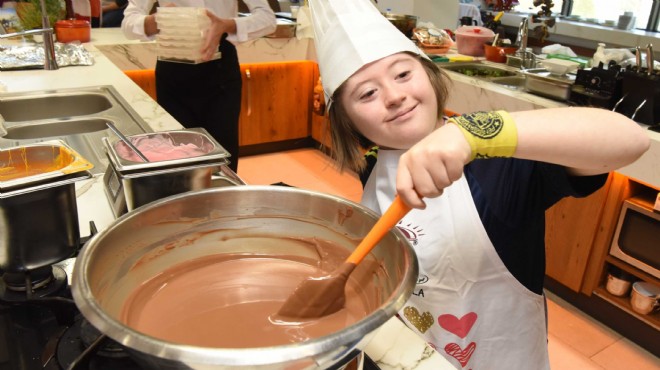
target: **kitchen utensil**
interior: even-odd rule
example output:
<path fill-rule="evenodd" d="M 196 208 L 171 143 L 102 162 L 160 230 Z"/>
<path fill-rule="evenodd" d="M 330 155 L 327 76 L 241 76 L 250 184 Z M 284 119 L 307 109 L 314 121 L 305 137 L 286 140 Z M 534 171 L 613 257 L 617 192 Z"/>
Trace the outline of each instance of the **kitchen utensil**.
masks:
<path fill-rule="evenodd" d="M 485 53 L 483 44 L 492 42 L 496 34 L 491 30 L 487 28 L 475 26 L 462 26 L 455 30 L 457 51 L 460 54 L 472 56 L 483 56 Z"/>
<path fill-rule="evenodd" d="M 633 284 L 631 296 L 631 306 L 634 311 L 641 314 L 648 314 L 660 307 L 659 301 L 660 297 L 660 288 L 648 282 L 638 281 Z"/>
<path fill-rule="evenodd" d="M 137 154 L 139 158 L 143 160 L 145 162 L 149 162 L 149 161 L 146 156 L 142 153 L 141 153 L 139 149 L 133 145 L 131 141 L 119 131 L 113 123 L 109 121 L 105 122 L 109 128 L 131 149 Z"/>
<path fill-rule="evenodd" d="M 499 34 L 495 34 L 495 36 L 492 42 L 492 46 L 495 46 L 493 47 L 497 46 L 497 42 L 499 38 Z"/>
<path fill-rule="evenodd" d="M 459 19 L 460 25 L 465 26 L 474 26 L 478 25 L 478 21 L 469 16 L 464 16 Z"/>
<path fill-rule="evenodd" d="M 87 170 L 93 166 L 60 139 L 0 150 L 0 167 L 4 170 L 0 174 L 0 239 L 0 272 L 23 272 L 47 266 L 60 261 L 74 254 L 79 244 L 79 228 L 75 182 L 91 178 L 91 174 Z M 35 214 L 39 219 L 35 223 Z"/>
<path fill-rule="evenodd" d="M 540 64 L 552 74 L 561 76 L 566 74 L 575 72 L 578 68 L 580 64 L 569 60 L 557 59 L 545 59 L 540 61 Z"/>
<path fill-rule="evenodd" d="M 314 277 L 304 280 L 284 303 L 279 311 L 278 315 L 289 318 L 314 318 L 329 315 L 343 308 L 345 303 L 345 288 L 349 276 L 356 267 L 398 221 L 411 210 L 397 195 L 393 202 L 378 221 L 344 263 L 335 269 L 330 275 L 319 278 Z"/>
<path fill-rule="evenodd" d="M 610 293 L 616 296 L 626 296 L 630 290 L 634 276 L 616 267 L 612 266 L 609 273 L 607 277 L 606 290 Z"/>
<path fill-rule="evenodd" d="M 246 254 L 275 258 L 319 258 L 298 243 L 282 241 L 315 238 L 332 241 L 348 255 L 356 246 L 356 241 L 367 233 L 379 217 L 374 212 L 361 205 L 336 196 L 297 188 L 278 186 L 251 186 L 247 185 L 193 191 L 158 200 L 125 214 L 90 239 L 78 256 L 72 273 L 71 288 L 76 305 L 91 324 L 117 342 L 126 346 L 131 353 L 158 369 L 331 369 L 349 354 L 364 349 L 373 338 L 373 333 L 401 309 L 413 291 L 418 274 L 418 266 L 414 251 L 405 235 L 397 228 L 392 229 L 352 274 L 351 279 L 371 282 L 377 289 L 377 294 L 369 297 L 372 302 L 362 319 L 322 337 L 294 343 L 265 347 L 241 348 L 213 348 L 185 345 L 149 336 L 118 320 L 129 293 L 146 281 L 172 266 L 206 256 Z M 199 240 L 198 235 L 220 236 L 224 233 L 239 237 L 263 236 L 268 243 L 218 243 L 209 239 Z M 209 329 L 220 335 L 234 335 L 211 326 Z M 282 291 L 282 302 L 290 292 Z M 245 279 L 252 277 L 252 273 L 245 273 Z"/>
<path fill-rule="evenodd" d="M 489 43 L 486 44 L 484 44 L 484 48 L 485 54 L 486 59 L 493 62 L 502 63 L 506 63 L 506 56 L 516 53 L 517 48 L 512 46 L 494 46 Z"/>
<path fill-rule="evenodd" d="M 403 33 L 406 37 L 411 38 L 413 34 L 413 30 L 416 28 L 418 20 L 418 16 L 400 14 L 396 14 L 388 12 L 384 14 L 384 15 L 388 21 L 394 25 L 397 29 Z"/>
<path fill-rule="evenodd" d="M 145 162 L 133 161 L 123 157 L 118 149 L 124 142 L 116 139 L 112 141 L 107 138 L 102 139 L 103 144 L 110 161 L 104 177 L 104 182 L 106 195 L 113 206 L 113 213 L 117 216 L 150 202 L 172 195 L 194 190 L 199 190 L 211 187 L 213 174 L 228 163 L 229 153 L 202 128 L 189 128 L 187 129 L 166 131 L 131 136 L 135 139 L 157 139 L 171 142 L 173 146 L 189 146 L 197 148 L 205 154 L 183 158 Z M 132 154 L 129 150 L 123 150 L 127 153 Z"/>
<path fill-rule="evenodd" d="M 646 57 L 647 71 L 647 75 L 652 75 L 654 71 L 654 58 L 652 44 L 648 43 L 646 47 Z"/>
<path fill-rule="evenodd" d="M 86 42 L 90 42 L 91 26 L 89 21 L 80 19 L 66 19 L 64 20 L 60 20 L 55 23 L 55 32 L 58 42 L 62 43 L 66 43 L 74 41 Z"/>

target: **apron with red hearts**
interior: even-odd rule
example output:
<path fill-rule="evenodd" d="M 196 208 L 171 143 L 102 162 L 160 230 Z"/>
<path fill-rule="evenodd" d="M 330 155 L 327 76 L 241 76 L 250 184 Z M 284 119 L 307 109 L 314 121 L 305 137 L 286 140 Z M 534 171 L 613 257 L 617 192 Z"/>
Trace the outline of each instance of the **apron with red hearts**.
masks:
<path fill-rule="evenodd" d="M 398 315 L 414 331 L 423 337 L 458 369 L 483 370 L 540 370 L 549 369 L 545 320 L 544 298 L 524 287 L 507 269 L 497 254 L 482 224 L 466 180 L 464 176 L 444 190 L 443 196 L 426 200 L 426 210 L 413 210 L 396 225 L 406 235 L 416 251 L 420 268 L 418 280 L 413 294 Z M 398 160 L 403 151 L 379 150 L 377 162 L 365 187 L 362 204 L 380 213 L 384 212 L 391 203 L 395 194 L 395 183 Z"/>

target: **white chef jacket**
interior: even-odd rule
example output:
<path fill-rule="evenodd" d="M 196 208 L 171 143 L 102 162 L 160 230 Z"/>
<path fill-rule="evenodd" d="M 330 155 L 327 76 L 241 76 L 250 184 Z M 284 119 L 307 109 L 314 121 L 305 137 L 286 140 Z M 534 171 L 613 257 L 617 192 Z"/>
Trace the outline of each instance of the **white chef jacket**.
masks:
<path fill-rule="evenodd" d="M 220 18 L 230 18 L 236 21 L 237 33 L 228 35 L 227 40 L 234 43 L 243 42 L 270 34 L 275 31 L 276 25 L 274 12 L 270 7 L 267 0 L 243 0 L 249 9 L 251 15 L 244 17 L 238 17 L 238 0 L 168 0 L 161 3 L 161 7 L 164 3 L 172 3 L 182 7 L 204 7 Z M 146 40 L 154 38 L 146 35 L 144 31 L 144 20 L 157 0 L 130 0 L 124 11 L 124 19 L 121 27 L 124 34 L 128 39 L 141 39 Z"/>
<path fill-rule="evenodd" d="M 481 221 L 465 176 L 444 190 L 440 197 L 425 200 L 427 207 L 423 210 L 412 209 L 397 225 L 408 238 L 416 252 L 419 264 L 419 277 L 413 294 L 399 314 L 403 321 L 423 338 L 458 369 L 483 370 L 549 370 L 544 298 L 523 286 L 508 270 L 499 257 Z M 396 172 L 400 156 L 404 151 L 380 149 L 378 153 L 378 160 L 365 187 L 362 204 L 382 214 L 391 203 L 395 195 Z"/>

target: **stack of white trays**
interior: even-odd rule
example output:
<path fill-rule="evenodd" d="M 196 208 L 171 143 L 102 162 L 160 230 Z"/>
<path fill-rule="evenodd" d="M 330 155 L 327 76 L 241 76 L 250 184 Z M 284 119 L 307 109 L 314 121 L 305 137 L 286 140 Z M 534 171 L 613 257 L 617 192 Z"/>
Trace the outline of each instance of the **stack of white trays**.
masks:
<path fill-rule="evenodd" d="M 208 29 L 211 24 L 211 19 L 207 16 L 205 8 L 191 7 L 166 7 L 160 6 L 156 14 L 156 21 L 158 25 L 159 31 L 156 37 L 157 45 L 157 56 L 159 60 L 171 61 L 185 63 L 195 64 L 203 62 L 201 51 Z M 220 58 L 220 53 L 218 51 L 212 59 L 216 59 Z"/>

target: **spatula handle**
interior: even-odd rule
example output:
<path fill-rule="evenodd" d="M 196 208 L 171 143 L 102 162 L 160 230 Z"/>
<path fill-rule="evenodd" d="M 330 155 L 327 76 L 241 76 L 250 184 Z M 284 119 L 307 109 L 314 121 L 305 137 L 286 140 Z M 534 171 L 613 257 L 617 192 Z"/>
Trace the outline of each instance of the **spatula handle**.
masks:
<path fill-rule="evenodd" d="M 357 247 L 348 258 L 346 261 L 358 265 L 364 258 L 380 241 L 389 231 L 393 227 L 412 209 L 402 201 L 398 195 L 397 195 L 392 203 Z"/>

